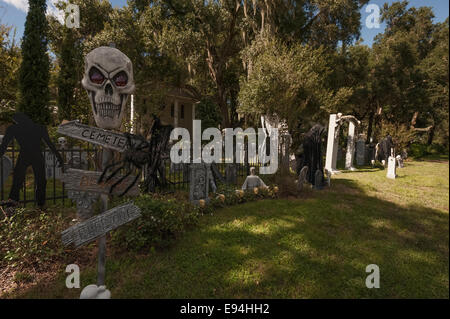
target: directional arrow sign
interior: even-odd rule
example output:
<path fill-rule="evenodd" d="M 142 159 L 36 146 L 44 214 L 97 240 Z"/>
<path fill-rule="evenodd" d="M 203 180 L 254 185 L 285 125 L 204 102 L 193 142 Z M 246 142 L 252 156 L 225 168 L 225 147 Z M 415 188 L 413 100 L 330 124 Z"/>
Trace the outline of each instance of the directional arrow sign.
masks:
<path fill-rule="evenodd" d="M 61 180 L 65 184 L 65 188 L 68 190 L 80 191 L 104 194 L 110 194 L 110 187 L 123 177 L 117 175 L 108 182 L 98 183 L 98 180 L 102 173 L 103 172 L 81 170 L 73 169 L 69 169 L 63 176 Z M 112 195 L 119 195 L 123 193 L 127 187 L 133 183 L 135 176 L 129 176 L 114 188 Z M 125 194 L 128 196 L 139 196 L 139 190 L 137 183 Z"/>
<path fill-rule="evenodd" d="M 105 235 L 109 232 L 119 227 L 140 217 L 141 217 L 141 210 L 132 203 L 130 203 L 114 208 L 91 218 L 86 221 L 73 226 L 62 232 L 62 241 L 65 246 L 72 244 L 74 244 L 77 248 L 93 241 L 96 239 Z"/>
<path fill-rule="evenodd" d="M 71 121 L 60 125 L 58 128 L 58 133 L 81 140 L 97 145 L 105 147 L 119 152 L 124 152 L 127 147 L 127 138 L 121 133 L 107 130 L 82 124 L 77 121 Z M 135 139 L 131 139 L 133 144 L 140 142 Z"/>

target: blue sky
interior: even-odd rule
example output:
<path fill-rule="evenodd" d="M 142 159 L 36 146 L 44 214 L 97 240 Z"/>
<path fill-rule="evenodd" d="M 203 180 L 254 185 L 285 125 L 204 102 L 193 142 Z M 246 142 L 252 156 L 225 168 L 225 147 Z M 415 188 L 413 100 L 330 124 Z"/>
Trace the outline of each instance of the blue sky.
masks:
<path fill-rule="evenodd" d="M 27 0 L 0 0 L 0 22 L 15 27 L 17 31 L 16 39 L 19 40 L 22 35 L 26 16 Z M 410 6 L 420 7 L 421 6 L 429 6 L 433 8 L 436 22 L 443 22 L 449 15 L 449 4 L 448 0 L 410 0 Z M 365 44 L 372 45 L 374 37 L 379 33 L 384 31 L 385 25 L 381 23 L 380 28 L 373 28 L 371 29 L 366 26 L 366 20 L 370 13 L 366 13 L 366 6 L 362 8 L 361 26 L 362 24 L 361 35 Z M 385 2 L 391 3 L 395 0 L 371 0 L 368 4 L 375 4 L 382 7 Z M 121 7 L 126 5 L 126 0 L 111 0 L 110 2 L 116 7 Z M 47 0 L 50 12 L 56 12 L 52 4 L 56 0 Z"/>

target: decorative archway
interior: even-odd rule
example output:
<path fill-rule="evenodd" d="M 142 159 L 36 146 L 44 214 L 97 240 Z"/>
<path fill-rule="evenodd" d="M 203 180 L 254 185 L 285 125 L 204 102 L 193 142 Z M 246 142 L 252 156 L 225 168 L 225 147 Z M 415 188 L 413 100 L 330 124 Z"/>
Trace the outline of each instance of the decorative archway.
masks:
<path fill-rule="evenodd" d="M 338 146 L 340 130 L 340 126 L 345 122 L 349 122 L 349 127 L 347 144 L 347 148 L 345 164 L 345 168 L 348 170 L 356 170 L 353 166 L 355 150 L 355 135 L 356 127 L 360 125 L 361 123 L 357 118 L 351 115 L 343 116 L 341 112 L 337 114 L 331 114 L 329 124 L 328 137 L 326 159 L 325 169 L 331 172 L 331 174 L 336 174 L 340 172 L 340 171 L 336 169 Z"/>

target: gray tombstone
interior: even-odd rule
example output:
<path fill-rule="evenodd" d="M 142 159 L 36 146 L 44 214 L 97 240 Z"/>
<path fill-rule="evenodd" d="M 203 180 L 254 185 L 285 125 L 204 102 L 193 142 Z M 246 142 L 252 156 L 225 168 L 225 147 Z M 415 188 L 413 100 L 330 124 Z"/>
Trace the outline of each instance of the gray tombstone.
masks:
<path fill-rule="evenodd" d="M 398 155 L 397 156 L 396 158 L 399 169 L 400 168 L 404 168 L 404 162 L 402 156 Z"/>
<path fill-rule="evenodd" d="M 308 171 L 308 166 L 305 166 L 301 169 L 298 180 L 298 184 L 297 186 L 299 191 L 301 191 L 302 190 L 307 179 Z"/>
<path fill-rule="evenodd" d="M 357 164 L 358 166 L 362 166 L 366 165 L 366 149 L 365 140 L 362 138 L 360 138 L 356 143 L 356 158 Z"/>
<path fill-rule="evenodd" d="M 332 175 L 330 171 L 326 169 L 325 170 L 327 178 L 327 186 L 330 187 L 331 187 L 331 175 Z"/>
<path fill-rule="evenodd" d="M 3 183 L 7 180 L 13 169 L 13 164 L 10 158 L 4 155 L 3 157 L 2 155 L 0 166 L 1 164 L 0 178 L 0 187 L 4 186 L 1 183 Z"/>
<path fill-rule="evenodd" d="M 206 164 L 208 171 L 208 180 L 210 188 L 213 193 L 215 193 L 217 192 L 217 188 L 213 174 L 212 169 L 212 165 L 210 164 Z"/>
<path fill-rule="evenodd" d="M 58 167 L 58 160 L 57 160 L 55 155 L 49 151 L 48 151 L 44 153 L 45 163 L 45 169 L 46 177 L 47 179 L 51 179 L 55 178 L 56 179 L 60 179 L 62 175 L 62 167 Z"/>
<path fill-rule="evenodd" d="M 226 164 L 225 171 L 226 179 L 226 183 L 229 184 L 236 184 L 237 182 L 237 168 L 235 164 Z"/>
<path fill-rule="evenodd" d="M 86 220 L 92 217 L 92 207 L 95 202 L 100 198 L 100 194 L 96 193 L 80 191 L 72 190 L 68 190 L 68 198 L 72 199 L 76 204 L 78 217 L 82 220 Z"/>
<path fill-rule="evenodd" d="M 86 151 L 82 151 L 80 147 L 74 147 L 72 151 L 68 151 L 66 154 L 67 162 L 68 167 L 71 168 L 87 170 L 89 168 L 87 152 Z"/>
<path fill-rule="evenodd" d="M 318 190 L 322 190 L 324 186 L 323 183 L 324 176 L 322 171 L 318 170 L 317 170 L 315 174 L 315 182 L 314 189 Z"/>
<path fill-rule="evenodd" d="M 198 206 L 200 200 L 204 200 L 205 202 L 209 202 L 209 196 L 208 198 L 209 190 L 210 170 L 208 169 L 206 164 L 203 163 L 199 164 L 190 164 L 190 201 Z"/>

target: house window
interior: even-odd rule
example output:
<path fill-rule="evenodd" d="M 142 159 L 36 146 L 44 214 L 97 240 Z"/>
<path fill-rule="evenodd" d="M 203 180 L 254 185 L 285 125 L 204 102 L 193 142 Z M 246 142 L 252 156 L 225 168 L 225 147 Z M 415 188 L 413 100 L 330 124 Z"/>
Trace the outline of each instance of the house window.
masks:
<path fill-rule="evenodd" d="M 171 117 L 174 118 L 175 116 L 175 106 L 173 103 L 171 106 Z"/>
<path fill-rule="evenodd" d="M 184 115 L 185 107 L 184 105 L 181 105 L 181 117 L 180 115 L 181 119 L 184 119 Z"/>

